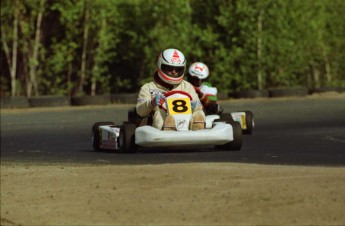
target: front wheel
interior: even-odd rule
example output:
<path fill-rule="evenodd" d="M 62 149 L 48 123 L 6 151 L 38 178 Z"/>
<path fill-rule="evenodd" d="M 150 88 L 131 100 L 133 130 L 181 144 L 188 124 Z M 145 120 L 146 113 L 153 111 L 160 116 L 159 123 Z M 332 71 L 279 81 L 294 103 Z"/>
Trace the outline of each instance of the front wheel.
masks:
<path fill-rule="evenodd" d="M 238 151 L 241 149 L 242 145 L 242 136 L 243 138 L 242 129 L 240 123 L 236 121 L 232 122 L 227 124 L 230 124 L 233 128 L 233 141 L 227 143 L 223 145 L 216 145 L 215 148 L 223 150 L 233 150 Z"/>
<path fill-rule="evenodd" d="M 94 149 L 94 150 L 98 151 L 103 150 L 100 147 L 100 143 L 102 142 L 101 135 L 101 133 L 99 127 L 105 125 L 115 125 L 115 123 L 113 122 L 96 122 L 92 127 L 92 133 L 91 137 L 92 141 L 92 145 Z"/>
<path fill-rule="evenodd" d="M 136 125 L 132 123 L 124 123 L 121 127 L 120 132 L 119 143 L 121 152 L 128 153 L 132 153 L 136 151 L 137 147 L 137 146 L 135 143 L 135 135 Z"/>

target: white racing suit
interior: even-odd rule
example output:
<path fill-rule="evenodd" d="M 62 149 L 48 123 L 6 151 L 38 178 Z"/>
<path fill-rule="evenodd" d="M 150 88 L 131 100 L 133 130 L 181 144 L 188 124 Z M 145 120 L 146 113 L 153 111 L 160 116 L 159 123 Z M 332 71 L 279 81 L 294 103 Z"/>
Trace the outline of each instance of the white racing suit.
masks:
<path fill-rule="evenodd" d="M 196 115 L 201 114 L 205 119 L 205 115 L 203 111 L 202 105 L 196 92 L 193 86 L 187 81 L 183 80 L 179 85 L 172 86 L 171 89 L 166 88 L 166 87 L 159 84 L 155 81 L 150 82 L 143 85 L 140 90 L 138 97 L 136 106 L 136 110 L 139 116 L 144 117 L 148 116 L 153 110 L 153 124 L 152 126 L 158 129 L 162 129 L 166 116 L 166 112 L 157 106 L 153 108 L 151 104 L 151 100 L 159 93 L 163 94 L 170 91 L 174 90 L 178 90 L 186 92 L 190 94 L 192 98 L 192 101 L 197 101 L 197 105 L 193 110 L 191 123 L 193 123 L 193 119 L 194 119 Z"/>

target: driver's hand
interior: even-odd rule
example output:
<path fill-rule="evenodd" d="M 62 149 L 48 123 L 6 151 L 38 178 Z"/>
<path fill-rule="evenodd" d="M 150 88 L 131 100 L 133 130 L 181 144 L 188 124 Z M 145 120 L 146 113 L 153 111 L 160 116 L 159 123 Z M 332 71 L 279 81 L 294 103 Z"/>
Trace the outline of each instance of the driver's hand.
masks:
<path fill-rule="evenodd" d="M 151 101 L 151 105 L 153 108 L 157 106 L 160 106 L 165 102 L 166 98 L 164 95 L 159 93 L 160 94 L 158 94 L 154 97 L 153 97 Z"/>
<path fill-rule="evenodd" d="M 196 101 L 191 101 L 191 107 L 193 111 L 196 107 L 198 102 Z"/>
<path fill-rule="evenodd" d="M 206 110 L 207 114 L 217 114 L 219 109 L 219 104 L 215 102 L 212 102 L 206 106 Z"/>

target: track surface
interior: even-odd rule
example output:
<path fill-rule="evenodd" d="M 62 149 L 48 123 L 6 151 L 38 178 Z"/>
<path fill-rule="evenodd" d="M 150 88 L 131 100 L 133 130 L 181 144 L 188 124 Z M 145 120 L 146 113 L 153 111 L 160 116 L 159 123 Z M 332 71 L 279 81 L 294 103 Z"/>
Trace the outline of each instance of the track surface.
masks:
<path fill-rule="evenodd" d="M 112 152 L 96 152 L 92 150 L 90 134 L 93 123 L 97 121 L 113 121 L 119 125 L 127 116 L 127 109 L 132 105 L 118 105 L 95 107 L 50 108 L 41 110 L 35 109 L 1 112 L 1 161 L 34 162 L 43 162 L 102 164 L 150 164 L 200 162 L 235 162 L 269 164 L 308 165 L 335 166 L 345 166 L 345 98 L 288 98 L 284 99 L 245 100 L 227 101 L 222 104 L 226 112 L 241 110 L 251 110 L 254 114 L 256 126 L 253 135 L 244 136 L 242 151 L 221 151 L 208 147 L 190 150 L 162 150 L 152 149 L 133 154 L 124 154 Z"/>

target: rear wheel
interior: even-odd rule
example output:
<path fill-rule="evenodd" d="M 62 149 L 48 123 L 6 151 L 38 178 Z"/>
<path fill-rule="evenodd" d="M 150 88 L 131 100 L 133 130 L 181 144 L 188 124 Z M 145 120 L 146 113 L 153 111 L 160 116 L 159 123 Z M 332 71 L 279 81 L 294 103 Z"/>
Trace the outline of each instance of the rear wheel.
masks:
<path fill-rule="evenodd" d="M 254 126 L 254 117 L 252 112 L 250 111 L 244 111 L 246 115 L 245 114 L 246 122 L 246 129 L 244 130 L 243 131 L 244 134 L 252 134 Z"/>
<path fill-rule="evenodd" d="M 92 145 L 94 149 L 94 150 L 98 151 L 103 150 L 100 147 L 101 136 L 101 132 L 100 131 L 99 126 L 108 125 L 115 125 L 115 123 L 113 122 L 96 122 L 92 127 L 92 136 L 91 134 L 92 141 Z"/>
<path fill-rule="evenodd" d="M 132 123 L 124 123 L 121 127 L 120 131 L 120 135 L 119 140 L 120 148 L 121 152 L 128 153 L 132 153 L 136 151 L 137 147 L 135 143 L 135 135 L 136 125 Z"/>
<path fill-rule="evenodd" d="M 241 126 L 239 122 L 234 121 L 230 123 L 229 123 L 233 128 L 233 141 L 227 143 L 223 145 L 216 145 L 215 148 L 225 150 L 234 150 L 238 151 L 241 149 L 242 145 L 242 130 Z"/>

